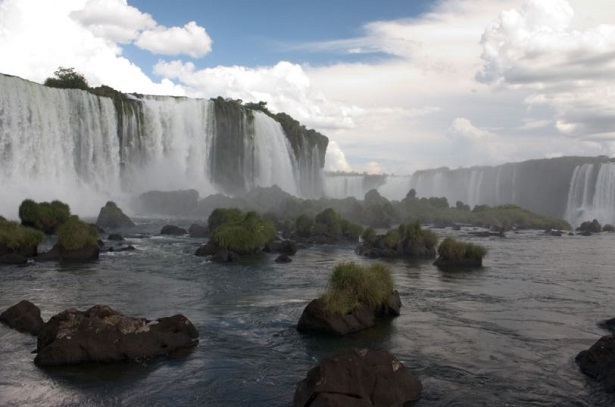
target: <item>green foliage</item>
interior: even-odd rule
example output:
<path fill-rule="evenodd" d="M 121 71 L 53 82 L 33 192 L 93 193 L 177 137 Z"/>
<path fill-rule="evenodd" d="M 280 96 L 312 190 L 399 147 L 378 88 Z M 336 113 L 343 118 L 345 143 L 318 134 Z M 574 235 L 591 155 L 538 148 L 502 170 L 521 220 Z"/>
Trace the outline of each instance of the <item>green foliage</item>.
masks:
<path fill-rule="evenodd" d="M 23 247 L 28 247 L 37 246 L 44 240 L 44 234 L 41 232 L 32 228 L 23 226 L 15 222 L 8 221 L 2 217 L 0 220 L 0 243 L 10 249 L 17 249 Z"/>
<path fill-rule="evenodd" d="M 316 234 L 330 235 L 331 236 L 338 237 L 342 235 L 342 231 L 341 218 L 335 210 L 331 208 L 327 208 L 321 212 L 316 215 L 314 228 L 317 228 L 318 233 L 314 232 Z"/>
<path fill-rule="evenodd" d="M 89 224 L 82 221 L 75 215 L 73 215 L 64 223 L 59 227 L 57 232 L 58 238 L 58 243 L 61 248 L 68 251 L 78 250 L 90 246 L 94 246 L 98 245 L 98 232 L 95 226 Z"/>
<path fill-rule="evenodd" d="M 361 225 L 351 222 L 345 219 L 341 219 L 342 233 L 345 239 L 353 241 L 358 241 L 364 229 Z"/>
<path fill-rule="evenodd" d="M 297 217 L 295 224 L 295 228 L 297 236 L 301 237 L 306 238 L 310 236 L 312 232 L 312 228 L 314 224 L 314 219 L 310 216 L 306 214 L 302 214 Z"/>
<path fill-rule="evenodd" d="M 37 203 L 31 199 L 26 199 L 21 203 L 19 210 L 19 216 L 21 221 L 24 226 L 28 226 L 42 231 L 48 234 L 52 234 L 56 232 L 57 228 L 68 220 L 70 216 L 70 209 L 68 205 L 60 201 L 56 200 L 49 202 L 45 202 Z"/>
<path fill-rule="evenodd" d="M 390 269 L 387 265 L 376 263 L 369 266 L 361 266 L 353 262 L 344 262 L 336 265 L 330 278 L 327 290 L 320 298 L 324 303 L 325 309 L 329 312 L 346 314 L 351 312 L 363 305 L 368 307 L 377 308 L 387 301 L 394 288 L 394 284 Z"/>
<path fill-rule="evenodd" d="M 59 67 L 54 73 L 55 77 L 50 77 L 45 80 L 44 85 L 49 87 L 69 89 L 74 89 L 89 90 L 89 86 L 87 81 L 83 75 L 77 72 L 76 72 L 74 68 L 69 68 Z"/>
<path fill-rule="evenodd" d="M 486 255 L 487 251 L 485 247 L 471 243 L 458 241 L 454 238 L 446 237 L 440 244 L 438 248 L 438 253 L 443 259 L 447 260 L 458 261 L 466 259 L 481 259 Z"/>
<path fill-rule="evenodd" d="M 276 235 L 276 230 L 272 223 L 268 220 L 264 219 L 255 212 L 252 211 L 239 218 L 239 220 L 233 218 L 235 215 L 215 228 L 211 238 L 220 248 L 224 248 L 240 254 L 248 254 L 257 251 Z"/>
<path fill-rule="evenodd" d="M 592 222 L 588 221 L 582 222 L 578 229 L 578 230 L 583 231 L 594 233 L 598 233 L 602 231 L 602 227 L 600 223 L 595 219 L 594 218 Z"/>
<path fill-rule="evenodd" d="M 615 232 L 615 226 L 610 224 L 605 224 L 603 227 L 602 231 L 605 232 Z"/>
<path fill-rule="evenodd" d="M 241 210 L 234 208 L 216 208 L 210 215 L 208 219 L 208 228 L 210 232 L 212 232 L 221 225 L 225 223 L 235 223 L 240 222 L 243 216 Z"/>
<path fill-rule="evenodd" d="M 367 227 L 361 235 L 361 240 L 364 242 L 368 243 L 372 243 L 375 239 L 377 235 L 375 229 L 371 228 L 373 227 Z"/>

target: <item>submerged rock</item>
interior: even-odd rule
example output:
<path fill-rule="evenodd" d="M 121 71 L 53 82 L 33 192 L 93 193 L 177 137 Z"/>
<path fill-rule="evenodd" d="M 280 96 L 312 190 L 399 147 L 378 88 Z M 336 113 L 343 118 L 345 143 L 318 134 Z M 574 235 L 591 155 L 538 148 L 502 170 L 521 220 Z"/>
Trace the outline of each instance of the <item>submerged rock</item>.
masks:
<path fill-rule="evenodd" d="M 607 392 L 611 393 L 615 392 L 615 336 L 612 335 L 601 338 L 587 350 L 580 352 L 575 359 L 583 373 L 601 382 Z"/>
<path fill-rule="evenodd" d="M 43 326 L 44 322 L 41 317 L 41 311 L 36 305 L 26 300 L 22 300 L 22 301 L 4 311 L 0 316 L 0 321 L 10 327 L 24 333 L 29 333 L 33 335 L 37 335 Z"/>
<path fill-rule="evenodd" d="M 37 365 L 47 366 L 56 365 L 70 365 L 91 362 L 109 362 L 145 359 L 166 354 L 177 349 L 195 346 L 198 342 L 198 332 L 192 323 L 184 316 L 180 314 L 151 321 L 144 318 L 135 318 L 126 316 L 104 305 L 97 305 L 84 312 L 73 309 L 66 310 L 54 316 L 44 325 L 39 334 L 37 344 L 37 354 L 34 361 Z"/>
<path fill-rule="evenodd" d="M 328 312 L 324 306 L 324 302 L 320 299 L 316 299 L 310 302 L 303 312 L 298 323 L 297 329 L 302 332 L 315 332 L 336 335 L 340 336 L 372 327 L 376 322 L 378 318 L 389 316 L 397 316 L 400 314 L 401 302 L 398 291 L 394 290 L 391 294 L 388 301 L 378 308 L 374 308 L 363 305 L 354 310 L 353 312 L 346 314 Z"/>
<path fill-rule="evenodd" d="M 288 263 L 292 262 L 292 258 L 285 254 L 280 254 L 275 260 L 276 263 Z"/>
<path fill-rule="evenodd" d="M 113 233 L 108 236 L 107 240 L 114 241 L 123 241 L 125 240 L 123 236 L 121 234 L 115 233 Z"/>
<path fill-rule="evenodd" d="M 297 247 L 296 243 L 291 240 L 286 239 L 284 240 L 273 240 L 267 243 L 262 251 L 268 252 L 284 254 L 289 255 L 294 255 L 297 251 Z"/>
<path fill-rule="evenodd" d="M 27 258 L 20 254 L 16 253 L 10 253 L 8 254 L 0 255 L 0 265 L 4 264 L 7 265 L 22 265 L 27 264 L 28 260 Z"/>
<path fill-rule="evenodd" d="M 295 393 L 293 405 L 297 407 L 320 406 L 340 407 L 375 406 L 403 406 L 408 403 L 419 399 L 422 391 L 422 385 L 418 378 L 394 356 L 386 350 L 352 349 L 354 350 L 344 350 L 337 354 L 323 360 L 309 371 L 306 378 L 298 383 Z"/>

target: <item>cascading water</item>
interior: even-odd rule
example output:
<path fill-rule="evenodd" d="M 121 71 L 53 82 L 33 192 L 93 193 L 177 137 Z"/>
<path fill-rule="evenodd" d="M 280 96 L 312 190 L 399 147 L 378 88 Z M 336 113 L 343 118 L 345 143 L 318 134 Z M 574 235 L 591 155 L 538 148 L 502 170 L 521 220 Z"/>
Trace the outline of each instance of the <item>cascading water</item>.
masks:
<path fill-rule="evenodd" d="M 602 163 L 600 164 L 584 164 L 575 168 L 570 184 L 567 208 L 565 217 L 568 222 L 574 225 L 578 225 L 584 221 L 589 221 L 596 219 L 603 224 L 608 223 L 612 224 L 615 223 L 615 163 Z"/>
<path fill-rule="evenodd" d="M 133 95 L 112 98 L 97 96 L 86 91 L 48 88 L 32 82 L 0 74 L 0 181 L 2 197 L 0 201 L 0 214 L 16 219 L 18 206 L 24 198 L 31 198 L 40 201 L 57 199 L 67 202 L 75 213 L 92 216 L 110 199 L 127 204 L 130 196 L 151 190 L 197 189 L 203 196 L 218 191 L 240 193 L 258 186 L 264 187 L 275 185 L 292 194 L 302 196 L 321 195 L 314 189 L 322 186 L 321 169 L 324 164 L 319 152 L 326 150 L 327 137 L 295 125 L 301 133 L 286 134 L 279 123 L 261 112 L 248 110 L 238 103 L 221 99 L 211 100 Z"/>

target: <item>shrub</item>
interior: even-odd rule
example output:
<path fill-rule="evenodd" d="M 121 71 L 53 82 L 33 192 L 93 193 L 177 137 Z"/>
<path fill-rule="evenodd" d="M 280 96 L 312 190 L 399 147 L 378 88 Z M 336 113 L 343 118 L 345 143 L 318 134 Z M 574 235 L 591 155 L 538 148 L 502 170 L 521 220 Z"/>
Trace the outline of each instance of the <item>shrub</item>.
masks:
<path fill-rule="evenodd" d="M 49 87 L 71 89 L 75 89 L 88 90 L 89 86 L 87 81 L 83 75 L 77 72 L 76 72 L 74 68 L 69 68 L 59 67 L 54 73 L 55 77 L 50 77 L 45 80 L 44 85 Z"/>
<path fill-rule="evenodd" d="M 229 220 L 214 229 L 211 239 L 220 247 L 241 254 L 255 252 L 276 236 L 276 232 L 275 228 L 271 222 L 262 218 L 255 212 L 249 212 L 238 221 L 234 220 Z"/>
<path fill-rule="evenodd" d="M 394 285 L 390 269 L 389 267 L 381 263 L 376 263 L 369 266 L 361 266 L 353 262 L 344 262 L 336 265 L 330 278 L 327 290 L 320 298 L 324 303 L 324 307 L 329 312 L 346 314 L 352 312 L 360 306 L 366 306 L 374 308 L 379 307 L 386 302 L 394 289 Z"/>
<path fill-rule="evenodd" d="M 59 227 L 57 232 L 58 238 L 58 245 L 63 249 L 69 251 L 78 250 L 90 246 L 98 246 L 98 232 L 95 226 L 86 223 L 81 220 L 75 215 L 73 215 L 63 224 Z"/>
<path fill-rule="evenodd" d="M 3 218 L 0 221 L 0 244 L 5 246 L 9 249 L 13 250 L 26 247 L 38 246 L 44 238 L 44 234 L 38 230 L 28 227 L 23 226 L 15 222 L 8 221 Z"/>
<path fill-rule="evenodd" d="M 487 249 L 482 246 L 467 242 L 461 242 L 447 236 L 441 243 L 438 248 L 438 253 L 444 260 L 451 261 L 459 261 L 467 259 L 481 259 L 487 254 Z"/>
<path fill-rule="evenodd" d="M 368 243 L 372 243 L 375 239 L 377 235 L 375 229 L 371 227 L 367 227 L 361 235 L 361 240 L 364 242 Z"/>
<path fill-rule="evenodd" d="M 316 215 L 313 233 L 320 235 L 327 235 L 335 237 L 342 237 L 342 229 L 341 218 L 333 208 L 327 208 L 321 212 Z"/>
<path fill-rule="evenodd" d="M 234 208 L 216 208 L 210 215 L 208 219 L 208 228 L 210 232 L 212 232 L 221 225 L 225 223 L 236 223 L 242 220 L 243 215 L 240 209 Z"/>
<path fill-rule="evenodd" d="M 59 226 L 66 222 L 70 216 L 70 209 L 68 205 L 60 201 L 56 200 L 49 202 L 45 202 L 37 203 L 30 199 L 26 199 L 21 203 L 19 210 L 19 216 L 22 224 L 42 231 L 47 234 L 51 234 L 55 233 Z"/>
<path fill-rule="evenodd" d="M 313 224 L 314 226 L 314 219 L 306 214 L 302 214 L 298 216 L 295 222 L 295 227 L 296 233 L 299 237 L 303 237 L 307 238 L 311 235 Z"/>
<path fill-rule="evenodd" d="M 577 230 L 594 233 L 599 233 L 602 231 L 602 227 L 600 223 L 595 219 L 592 220 L 594 221 L 586 221 L 582 223 L 581 224 Z"/>
<path fill-rule="evenodd" d="M 341 219 L 341 226 L 343 235 L 347 240 L 358 241 L 364 229 L 361 225 L 351 222 L 345 219 Z"/>

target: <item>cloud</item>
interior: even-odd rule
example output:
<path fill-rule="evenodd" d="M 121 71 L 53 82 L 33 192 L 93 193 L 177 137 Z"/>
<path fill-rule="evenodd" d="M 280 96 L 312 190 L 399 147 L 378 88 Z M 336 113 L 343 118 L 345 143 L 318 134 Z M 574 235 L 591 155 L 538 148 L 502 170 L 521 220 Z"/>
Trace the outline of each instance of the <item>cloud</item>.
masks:
<path fill-rule="evenodd" d="M 352 171 L 351 167 L 346 160 L 345 155 L 340 149 L 335 141 L 330 141 L 327 148 L 325 164 L 325 170 L 335 172 L 335 171 L 348 172 Z"/>
<path fill-rule="evenodd" d="M 128 5 L 126 0 L 88 0 L 83 8 L 71 12 L 70 16 L 74 19 L 79 22 L 97 36 L 113 41 L 121 43 L 128 43 L 137 39 L 141 31 L 147 29 L 155 27 L 156 23 L 150 14 L 141 12 L 136 8 Z"/>
<path fill-rule="evenodd" d="M 168 28 L 159 26 L 142 32 L 135 44 L 141 48 L 157 54 L 171 55 L 186 54 L 194 58 L 202 57 L 211 51 L 212 40 L 203 27 L 198 26 L 194 21 L 188 23 L 183 27 L 174 27 Z"/>

